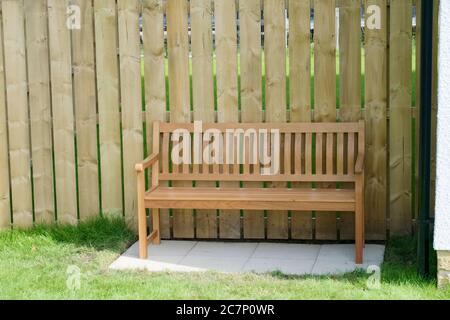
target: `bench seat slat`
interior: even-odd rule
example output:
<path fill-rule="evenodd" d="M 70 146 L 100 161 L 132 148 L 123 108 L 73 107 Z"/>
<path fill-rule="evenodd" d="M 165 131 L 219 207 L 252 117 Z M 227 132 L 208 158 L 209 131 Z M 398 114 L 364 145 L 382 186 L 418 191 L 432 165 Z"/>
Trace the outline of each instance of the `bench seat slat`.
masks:
<path fill-rule="evenodd" d="M 347 189 L 279 189 L 247 188 L 244 190 L 237 188 L 177 188 L 159 187 L 152 191 L 147 193 L 145 197 L 147 207 L 170 208 L 178 207 L 203 209 L 215 205 L 222 209 L 232 208 L 235 209 L 259 209 L 264 207 L 277 210 L 288 209 L 321 210 L 319 211 L 331 209 L 339 211 L 350 211 L 354 210 L 355 200 L 355 190 Z"/>

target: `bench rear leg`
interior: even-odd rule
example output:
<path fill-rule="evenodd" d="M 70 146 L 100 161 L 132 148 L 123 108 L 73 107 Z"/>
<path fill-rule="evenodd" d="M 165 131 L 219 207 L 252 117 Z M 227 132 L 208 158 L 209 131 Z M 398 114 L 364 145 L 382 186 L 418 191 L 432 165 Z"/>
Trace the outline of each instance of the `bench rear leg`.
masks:
<path fill-rule="evenodd" d="M 152 211 L 152 219 L 153 231 L 156 231 L 156 236 L 153 241 L 153 242 L 155 245 L 159 245 L 161 243 L 160 228 L 160 213 L 158 208 L 153 208 Z"/>

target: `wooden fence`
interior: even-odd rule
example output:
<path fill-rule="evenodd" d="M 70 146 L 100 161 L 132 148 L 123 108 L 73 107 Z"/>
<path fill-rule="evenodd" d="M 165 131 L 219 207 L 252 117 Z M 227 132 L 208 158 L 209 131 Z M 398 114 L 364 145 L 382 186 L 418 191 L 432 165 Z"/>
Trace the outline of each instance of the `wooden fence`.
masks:
<path fill-rule="evenodd" d="M 2 0 L 0 10 L 0 227 L 28 227 L 34 223 L 55 221 L 73 223 L 97 215 L 122 214 L 133 227 L 136 223 L 136 178 L 133 165 L 150 153 L 152 121 L 188 122 L 195 120 L 226 122 L 266 122 L 352 121 L 364 118 L 367 124 L 366 195 L 366 235 L 368 240 L 382 240 L 391 235 L 411 234 L 414 225 L 417 143 L 418 87 L 420 54 L 415 48 L 420 42 L 420 8 L 414 0 L 97 0 Z M 187 238 L 329 240 L 353 239 L 353 214 L 302 212 L 252 212 L 203 210 L 161 211 L 162 232 L 163 238 Z M 361 12 L 365 20 L 370 19 L 370 28 L 361 26 Z M 417 27 L 412 27 L 413 8 L 417 11 Z M 292 187 L 306 187 L 300 183 Z"/>

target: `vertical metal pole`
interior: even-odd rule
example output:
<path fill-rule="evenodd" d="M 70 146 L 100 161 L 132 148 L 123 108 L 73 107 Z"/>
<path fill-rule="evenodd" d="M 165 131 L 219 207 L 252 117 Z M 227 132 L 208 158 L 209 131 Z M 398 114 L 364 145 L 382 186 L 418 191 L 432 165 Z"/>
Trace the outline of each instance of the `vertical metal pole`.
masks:
<path fill-rule="evenodd" d="M 421 92 L 420 127 L 419 158 L 419 213 L 418 222 L 419 226 L 418 243 L 418 270 L 421 275 L 428 276 L 429 272 L 429 257 L 430 235 L 429 215 L 430 205 L 430 173 L 431 151 L 431 127 L 432 83 L 432 75 L 433 45 L 432 41 L 433 37 L 433 0 L 421 0 L 422 6 L 422 28 L 421 57 L 421 75 L 420 88 Z"/>

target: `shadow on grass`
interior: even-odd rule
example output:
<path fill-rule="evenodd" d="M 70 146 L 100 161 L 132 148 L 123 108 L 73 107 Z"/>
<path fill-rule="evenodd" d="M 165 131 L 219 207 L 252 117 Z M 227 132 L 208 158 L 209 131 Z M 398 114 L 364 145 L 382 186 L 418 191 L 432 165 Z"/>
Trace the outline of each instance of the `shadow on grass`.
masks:
<path fill-rule="evenodd" d="M 50 225 L 38 224 L 29 230 L 25 231 L 30 235 L 42 236 L 50 238 L 57 242 L 74 244 L 80 246 L 86 246 L 94 248 L 97 250 L 110 250 L 118 252 L 124 251 L 129 245 L 137 239 L 134 233 L 127 227 L 123 217 L 95 217 L 77 225 Z"/>

